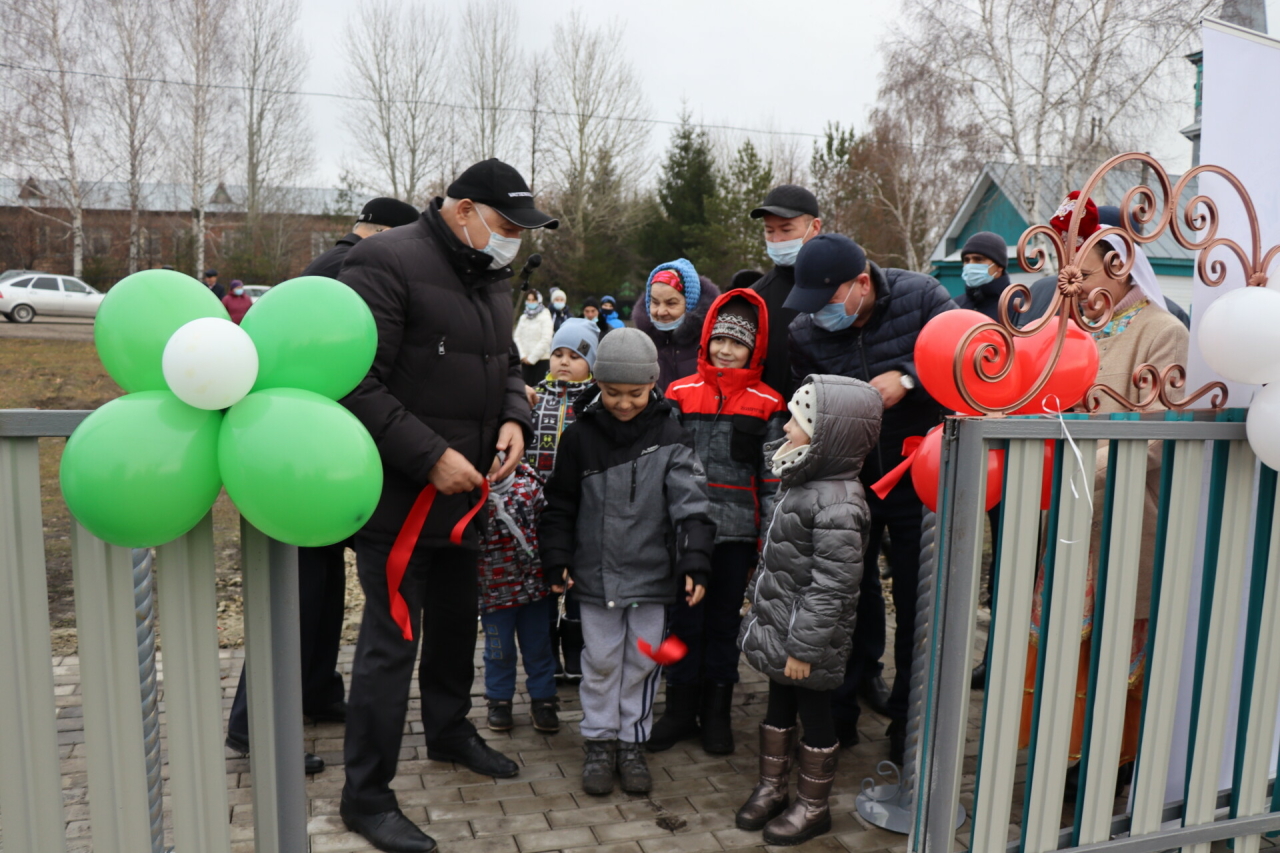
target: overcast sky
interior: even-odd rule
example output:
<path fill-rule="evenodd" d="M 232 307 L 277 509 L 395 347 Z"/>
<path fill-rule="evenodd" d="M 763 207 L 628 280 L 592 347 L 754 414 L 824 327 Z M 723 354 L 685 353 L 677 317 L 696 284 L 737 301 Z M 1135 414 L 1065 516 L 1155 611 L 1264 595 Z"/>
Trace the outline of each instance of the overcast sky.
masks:
<path fill-rule="evenodd" d="M 649 98 L 652 118 L 675 120 L 685 103 L 698 121 L 816 134 L 832 119 L 860 129 L 874 99 L 880 65 L 876 44 L 893 24 L 900 4 L 891 0 L 668 0 L 577 0 L 533 0 L 519 4 L 526 45 L 534 51 L 549 47 L 555 22 L 576 6 L 593 22 L 621 21 L 625 28 L 627 53 Z M 312 55 L 308 91 L 344 92 L 341 34 L 348 12 L 362 8 L 359 0 L 303 0 L 303 31 Z M 335 185 L 348 149 L 338 118 L 342 102 L 324 98 L 309 98 L 316 130 L 317 167 L 312 184 Z M 1190 92 L 1186 108 L 1152 144 L 1152 152 L 1175 173 L 1188 167 L 1191 146 L 1174 131 L 1192 121 Z M 656 159 L 665 145 L 671 129 L 655 126 L 650 136 Z M 1269 19 L 1275 31 L 1280 0 L 1267 0 Z M 801 138 L 801 150 L 809 150 L 812 140 Z"/>

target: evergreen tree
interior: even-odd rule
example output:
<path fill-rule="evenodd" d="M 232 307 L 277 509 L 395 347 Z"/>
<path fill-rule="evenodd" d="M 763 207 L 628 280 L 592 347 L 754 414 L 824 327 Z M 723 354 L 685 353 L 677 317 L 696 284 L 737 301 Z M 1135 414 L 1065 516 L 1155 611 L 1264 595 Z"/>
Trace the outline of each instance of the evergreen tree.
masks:
<path fill-rule="evenodd" d="M 698 229 L 694 261 L 701 273 L 726 286 L 734 272 L 746 268 L 765 269 L 769 266 L 760 221 L 750 218 L 750 213 L 764 198 L 772 187 L 774 180 L 771 166 L 762 159 L 751 141 L 747 140 L 737 150 L 728 166 L 719 173 L 716 181 L 718 192 L 707 199 L 705 208 L 707 224 Z"/>
<path fill-rule="evenodd" d="M 693 125 L 690 115 L 687 111 L 681 114 L 680 125 L 674 130 L 659 181 L 658 197 L 661 213 L 650 217 L 640 236 L 641 253 L 654 265 L 680 257 L 688 257 L 696 252 L 698 231 L 707 224 L 706 203 L 716 192 L 715 159 L 707 133 Z"/>

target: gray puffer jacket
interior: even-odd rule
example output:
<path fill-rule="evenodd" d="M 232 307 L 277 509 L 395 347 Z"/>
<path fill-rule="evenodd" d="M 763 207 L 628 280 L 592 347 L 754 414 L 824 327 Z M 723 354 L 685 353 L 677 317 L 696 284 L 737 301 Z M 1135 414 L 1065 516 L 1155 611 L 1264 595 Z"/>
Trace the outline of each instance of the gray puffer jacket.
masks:
<path fill-rule="evenodd" d="M 747 593 L 752 605 L 740 631 L 739 643 L 751 666 L 776 682 L 829 691 L 841 684 L 853 634 L 870 512 L 858 475 L 867 454 L 878 441 L 882 410 L 880 393 L 862 381 L 836 376 L 807 376 L 815 389 L 814 433 L 808 455 L 781 475 L 781 489 L 768 530 L 760 566 Z M 812 664 L 811 675 L 800 682 L 783 675 L 788 656 Z M 765 447 L 771 455 L 781 443 Z"/>

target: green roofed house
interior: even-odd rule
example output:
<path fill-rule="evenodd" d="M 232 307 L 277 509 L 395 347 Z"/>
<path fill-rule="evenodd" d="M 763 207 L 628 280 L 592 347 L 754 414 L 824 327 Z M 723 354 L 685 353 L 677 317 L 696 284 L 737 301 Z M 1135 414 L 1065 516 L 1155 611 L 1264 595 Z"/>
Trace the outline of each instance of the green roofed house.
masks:
<path fill-rule="evenodd" d="M 1009 247 L 1008 271 L 1013 282 L 1029 284 L 1043 275 L 1056 273 L 1056 260 L 1051 251 L 1046 270 L 1039 274 L 1026 273 L 1017 262 L 1017 243 L 1022 234 L 1030 225 L 1016 200 L 1030 196 L 1031 170 L 1014 164 L 988 163 L 982 170 L 932 254 L 932 273 L 954 296 L 963 292 L 961 249 L 969 237 L 978 232 L 990 231 L 1001 235 Z M 1167 230 L 1156 241 L 1143 246 L 1165 295 L 1188 310 L 1190 306 L 1195 254 L 1179 245 Z M 1094 202 L 1100 206 L 1121 204 L 1128 190 L 1150 178 L 1139 168 L 1117 168 L 1107 174 L 1100 189 L 1094 193 Z M 1041 188 L 1038 201 L 1036 223 L 1047 223 L 1069 190 L 1079 186 L 1064 187 L 1061 168 L 1046 166 L 1041 168 Z M 1184 196 L 1184 201 L 1195 194 L 1194 182 Z M 1176 184 L 1180 176 L 1170 175 L 1171 184 Z"/>

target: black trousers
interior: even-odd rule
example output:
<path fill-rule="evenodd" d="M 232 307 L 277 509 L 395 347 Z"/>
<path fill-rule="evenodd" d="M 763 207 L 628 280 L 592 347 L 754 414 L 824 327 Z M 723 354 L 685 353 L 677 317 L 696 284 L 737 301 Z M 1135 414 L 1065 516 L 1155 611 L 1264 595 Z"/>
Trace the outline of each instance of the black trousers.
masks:
<path fill-rule="evenodd" d="M 846 724 L 856 724 L 860 711 L 856 695 L 861 679 L 881 672 L 887 629 L 884 598 L 878 567 L 878 557 L 886 528 L 890 537 L 890 555 L 896 623 L 894 645 L 895 677 L 888 703 L 891 720 L 905 722 L 907 714 L 915 622 L 923 507 L 908 476 L 883 501 L 868 491 L 871 519 L 857 611 L 857 622 L 843 684 L 833 692 L 833 710 L 836 720 Z"/>
<path fill-rule="evenodd" d="M 522 372 L 522 377 L 526 385 L 534 387 L 546 377 L 549 371 L 549 360 L 543 360 L 531 365 L 522 362 L 521 366 Z"/>
<path fill-rule="evenodd" d="M 832 692 L 813 690 L 795 685 L 780 683 L 770 680 L 767 709 L 764 723 L 775 728 L 789 728 L 795 725 L 798 718 L 803 728 L 803 742 L 811 748 L 820 749 L 829 748 L 837 743 L 832 713 Z"/>
<path fill-rule="evenodd" d="M 345 691 L 342 676 L 336 669 L 345 610 L 345 571 L 344 552 L 350 541 L 329 546 L 298 549 L 302 690 L 304 715 L 320 711 L 342 701 Z M 228 733 L 247 740 L 249 733 L 245 673 L 242 669 L 228 724 Z"/>
<path fill-rule="evenodd" d="M 428 746 L 476 734 L 476 730 L 466 717 L 472 706 L 471 695 L 478 628 L 477 552 L 458 547 L 417 547 L 399 587 L 408 606 L 414 639 L 407 641 L 392 616 L 385 569 L 392 542 L 356 535 L 357 569 L 366 600 L 352 673 L 345 743 L 346 780 L 342 799 L 358 811 L 372 814 L 397 808 L 397 800 L 389 785 L 395 776 L 407 713 L 412 673 L 420 642 L 419 682 L 421 694 L 421 715 Z"/>
<path fill-rule="evenodd" d="M 739 681 L 738 667 L 739 655 L 737 637 L 741 621 L 740 613 L 749 574 L 756 563 L 758 553 L 755 542 L 724 542 L 715 546 L 711 561 L 711 574 L 705 599 L 692 608 L 682 599 L 670 608 L 669 631 L 687 644 L 688 652 L 684 658 L 666 668 L 667 684 L 685 686 L 697 684 L 704 679 L 715 682 L 735 684 Z"/>

